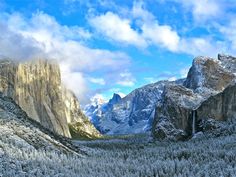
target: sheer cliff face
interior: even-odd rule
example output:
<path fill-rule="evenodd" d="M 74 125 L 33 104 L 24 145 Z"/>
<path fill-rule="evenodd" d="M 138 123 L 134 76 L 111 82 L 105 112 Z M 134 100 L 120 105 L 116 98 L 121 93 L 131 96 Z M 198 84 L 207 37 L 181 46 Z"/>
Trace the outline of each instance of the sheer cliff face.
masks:
<path fill-rule="evenodd" d="M 61 79 L 59 66 L 55 63 L 44 60 L 40 60 L 23 63 L 17 63 L 10 61 L 0 61 L 0 91 L 6 95 L 13 98 L 19 105 L 30 117 L 39 122 L 45 127 L 59 134 L 67 137 L 71 137 L 68 125 L 68 123 L 74 123 L 79 120 L 88 122 L 86 117 L 82 117 L 76 113 L 79 111 L 79 104 L 77 100 L 72 93 L 65 88 L 61 86 Z M 95 129 L 91 131 L 97 131 Z"/>
<path fill-rule="evenodd" d="M 223 60 L 221 55 L 219 55 L 218 60 L 211 58 L 203 57 L 199 57 L 195 59 L 194 60 L 192 66 L 189 71 L 188 74 L 187 78 L 184 84 L 184 86 L 190 89 L 195 90 L 195 92 L 199 92 L 202 94 L 203 91 L 211 91 L 215 90 L 216 91 L 220 91 L 224 90 L 225 87 L 230 84 L 235 77 L 233 70 L 233 68 L 229 68 L 231 62 L 232 63 L 235 61 L 231 58 L 227 60 L 227 56 L 223 57 L 225 59 Z"/>
<path fill-rule="evenodd" d="M 205 119 L 209 119 L 214 118 L 215 120 L 219 120 L 221 121 L 229 119 L 232 120 L 232 119 L 236 119 L 236 83 L 232 83 L 231 85 L 227 87 L 224 91 L 219 93 L 219 94 L 212 96 L 208 99 L 203 102 L 200 107 L 196 109 L 196 119 L 201 120 Z"/>

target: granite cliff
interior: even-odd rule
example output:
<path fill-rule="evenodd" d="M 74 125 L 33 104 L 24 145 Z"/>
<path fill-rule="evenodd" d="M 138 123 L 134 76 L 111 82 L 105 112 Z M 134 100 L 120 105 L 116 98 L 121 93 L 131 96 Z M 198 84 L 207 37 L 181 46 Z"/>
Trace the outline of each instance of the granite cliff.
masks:
<path fill-rule="evenodd" d="M 74 94 L 62 85 L 61 80 L 59 65 L 53 61 L 43 60 L 34 60 L 20 63 L 9 60 L 2 60 L 0 63 L 0 91 L 6 96 L 13 98 L 18 105 L 26 112 L 28 116 L 38 122 L 46 128 L 60 135 L 67 137 L 71 137 L 71 133 L 69 127 L 72 129 L 74 134 L 78 132 L 89 137 L 94 137 L 99 136 L 99 133 L 83 114 L 80 109 L 79 103 Z"/>
<path fill-rule="evenodd" d="M 211 119 L 219 121 L 229 120 L 235 118 L 235 106 L 236 102 L 235 93 L 235 81 L 236 77 L 235 72 L 235 68 L 236 58 L 224 55 L 218 55 L 218 59 L 215 59 L 207 57 L 199 57 L 195 58 L 185 81 L 182 86 L 173 84 L 165 86 L 160 104 L 157 104 L 156 108 L 154 121 L 152 131 L 155 138 L 162 139 L 168 138 L 178 140 L 187 138 L 193 136 L 198 130 L 202 130 L 203 124 L 207 120 L 211 120 Z"/>

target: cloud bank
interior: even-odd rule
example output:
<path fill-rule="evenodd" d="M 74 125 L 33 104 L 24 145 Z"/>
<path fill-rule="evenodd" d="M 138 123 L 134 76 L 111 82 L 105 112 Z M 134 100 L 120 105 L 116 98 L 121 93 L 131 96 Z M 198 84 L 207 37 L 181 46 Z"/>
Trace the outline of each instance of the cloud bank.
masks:
<path fill-rule="evenodd" d="M 129 56 L 122 52 L 90 48 L 85 45 L 84 41 L 91 37 L 91 33 L 78 26 L 74 26 L 70 27 L 59 24 L 54 17 L 48 15 L 42 12 L 34 13 L 31 18 L 27 19 L 21 14 L 17 13 L 9 14 L 0 14 L 1 19 L 0 24 L 0 55 L 8 57 L 17 60 L 27 60 L 35 58 L 46 58 L 59 60 L 58 61 L 61 67 L 63 81 L 70 89 L 74 91 L 82 103 L 87 101 L 88 99 L 89 90 L 87 82 L 89 81 L 103 85 L 105 84 L 105 80 L 87 79 L 84 73 L 90 74 L 89 73 L 99 70 L 103 68 L 107 68 L 109 72 L 119 72 L 119 69 L 123 67 L 128 66 L 130 61 Z"/>
<path fill-rule="evenodd" d="M 200 54 L 203 55 L 213 56 L 217 53 L 218 49 L 223 47 L 223 44 L 219 42 L 213 40 L 210 36 L 202 38 L 200 37 L 185 37 L 180 35 L 177 30 L 174 29 L 169 25 L 160 24 L 152 13 L 145 9 L 143 1 L 137 2 L 135 1 L 131 10 L 128 18 L 123 17 L 110 11 L 96 16 L 91 16 L 89 19 L 91 26 L 95 28 L 97 32 L 101 34 L 106 38 L 112 42 L 117 42 L 123 44 L 135 46 L 141 48 L 146 48 L 150 46 L 155 46 L 158 48 L 162 48 L 168 51 L 178 53 L 184 53 L 196 56 Z M 202 1 L 202 3 L 191 3 L 187 1 L 182 0 L 182 2 L 186 7 L 190 6 L 193 11 L 194 17 L 203 19 L 202 18 L 206 19 L 211 17 L 216 14 L 216 11 L 218 11 L 218 4 L 215 4 L 214 1 L 208 2 Z M 209 4 L 210 2 L 210 9 L 206 10 L 206 3 Z"/>
<path fill-rule="evenodd" d="M 8 13 L 0 12 L 0 57 L 4 56 L 19 60 L 28 60 L 34 58 L 49 58 L 58 60 L 61 68 L 63 81 L 69 88 L 75 92 L 79 99 L 83 104 L 87 102 L 90 97 L 94 96 L 96 91 L 100 94 L 103 92 L 118 88 L 122 91 L 133 88 L 139 84 L 140 77 L 147 82 L 153 82 L 163 77 L 154 77 L 155 73 L 149 76 L 145 73 L 141 76 L 134 72 L 133 63 L 136 59 L 143 64 L 150 51 L 157 50 L 164 55 L 167 53 L 173 56 L 181 55 L 188 56 L 204 55 L 215 56 L 218 52 L 222 52 L 226 51 L 232 54 L 236 53 L 236 34 L 233 29 L 235 28 L 235 13 L 231 10 L 236 4 L 233 0 L 218 0 L 220 1 L 208 0 L 191 1 L 185 0 L 166 0 L 158 1 L 154 0 L 146 1 L 134 1 L 127 5 L 120 4 L 106 0 L 93 1 L 69 0 L 64 1 L 66 8 L 63 8 L 63 15 L 76 13 L 78 7 L 85 8 L 85 12 L 80 16 L 85 20 L 83 26 L 76 25 L 72 26 L 62 24 L 54 17 L 47 14 L 42 11 L 33 12 L 30 17 L 18 12 Z M 177 25 L 165 20 L 158 12 L 154 12 L 151 6 L 156 4 L 160 5 L 161 3 L 167 5 L 180 6 L 181 13 L 176 16 Z M 182 77 L 186 76 L 186 64 L 177 74 L 164 77 L 165 79 L 174 80 L 177 76 Z M 137 55 L 143 57 L 143 59 L 137 59 Z"/>

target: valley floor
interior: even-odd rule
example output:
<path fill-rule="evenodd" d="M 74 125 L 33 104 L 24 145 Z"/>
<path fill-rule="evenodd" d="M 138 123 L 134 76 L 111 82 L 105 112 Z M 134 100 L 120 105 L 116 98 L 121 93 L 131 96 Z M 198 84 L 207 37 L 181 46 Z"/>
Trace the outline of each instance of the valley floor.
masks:
<path fill-rule="evenodd" d="M 214 177 L 219 176 L 236 176 L 236 134 L 212 138 L 203 136 L 199 138 L 192 139 L 187 142 L 160 142 L 150 143 L 146 135 L 139 136 L 127 137 L 103 140 L 83 141 L 74 141 L 78 145 L 88 154 L 79 157 L 74 155 L 67 155 L 53 151 L 46 151 L 33 149 L 22 146 L 20 142 L 9 142 L 7 143 L 0 139 L 0 176 L 8 177 L 13 176 L 55 176 L 59 177 L 66 176 L 70 177 L 75 176 L 90 176 L 88 177 L 99 176 L 107 177 L 116 176 L 121 177 L 126 176 L 130 177 L 135 176 L 184 176 L 188 177 L 195 176 L 210 176 Z"/>

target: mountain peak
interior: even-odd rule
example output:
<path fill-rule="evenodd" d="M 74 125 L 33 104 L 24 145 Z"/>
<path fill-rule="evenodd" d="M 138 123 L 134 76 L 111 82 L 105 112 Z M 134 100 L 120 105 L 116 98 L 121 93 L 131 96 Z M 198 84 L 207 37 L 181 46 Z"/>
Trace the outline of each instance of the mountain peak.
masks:
<path fill-rule="evenodd" d="M 115 104 L 121 100 L 121 96 L 119 94 L 115 93 L 114 93 L 112 98 L 109 100 L 108 104 Z"/>

